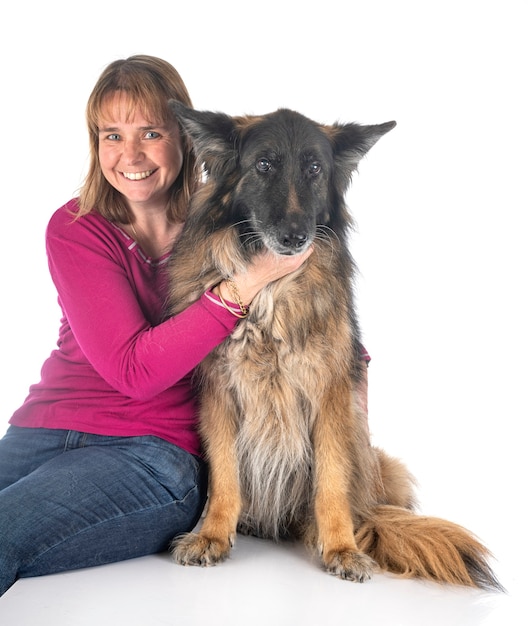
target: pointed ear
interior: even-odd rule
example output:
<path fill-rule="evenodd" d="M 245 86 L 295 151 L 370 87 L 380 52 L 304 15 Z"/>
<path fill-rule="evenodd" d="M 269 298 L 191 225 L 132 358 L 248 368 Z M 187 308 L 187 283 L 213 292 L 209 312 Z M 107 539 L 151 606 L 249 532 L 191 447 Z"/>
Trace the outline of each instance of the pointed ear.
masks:
<path fill-rule="evenodd" d="M 334 147 L 334 153 L 336 161 L 336 169 L 342 178 L 342 182 L 345 189 L 350 181 L 351 175 L 357 168 L 359 162 L 381 137 L 396 126 L 395 120 L 377 125 L 360 125 L 355 123 L 341 124 L 335 124 L 326 128 Z"/>
<path fill-rule="evenodd" d="M 213 175 L 219 166 L 223 172 L 232 168 L 236 162 L 236 152 L 235 148 L 236 136 L 235 126 L 232 118 L 226 114 L 209 111 L 200 111 L 190 108 L 171 98 L 169 102 L 170 109 L 179 122 L 184 134 L 188 136 L 193 145 L 197 161 L 204 164 L 209 174 Z"/>

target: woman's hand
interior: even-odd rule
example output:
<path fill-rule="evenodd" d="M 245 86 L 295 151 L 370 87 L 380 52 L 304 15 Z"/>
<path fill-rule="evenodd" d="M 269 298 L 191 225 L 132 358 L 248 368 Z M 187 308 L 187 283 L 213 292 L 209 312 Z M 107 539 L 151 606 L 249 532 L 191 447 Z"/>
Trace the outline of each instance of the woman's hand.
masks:
<path fill-rule="evenodd" d="M 246 272 L 235 275 L 231 277 L 237 287 L 241 300 L 244 305 L 249 305 L 258 292 L 268 284 L 297 270 L 311 254 L 313 251 L 312 246 L 304 253 L 297 255 L 278 255 L 269 251 L 265 251 L 257 256 L 249 267 Z M 212 290 L 218 294 L 218 290 L 225 295 L 229 293 L 223 281 Z"/>

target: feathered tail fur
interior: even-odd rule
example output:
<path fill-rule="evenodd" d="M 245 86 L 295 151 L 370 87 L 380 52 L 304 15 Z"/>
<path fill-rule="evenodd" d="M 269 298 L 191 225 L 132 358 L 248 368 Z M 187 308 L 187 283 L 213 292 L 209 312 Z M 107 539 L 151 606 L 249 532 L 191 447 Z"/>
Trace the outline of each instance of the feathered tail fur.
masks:
<path fill-rule="evenodd" d="M 468 530 L 454 523 L 434 517 L 416 515 L 412 511 L 399 507 L 387 505 L 376 507 L 370 519 L 362 524 L 355 534 L 359 550 L 369 555 L 384 570 L 409 578 L 417 578 L 490 590 L 504 590 L 488 564 L 490 553 Z"/>

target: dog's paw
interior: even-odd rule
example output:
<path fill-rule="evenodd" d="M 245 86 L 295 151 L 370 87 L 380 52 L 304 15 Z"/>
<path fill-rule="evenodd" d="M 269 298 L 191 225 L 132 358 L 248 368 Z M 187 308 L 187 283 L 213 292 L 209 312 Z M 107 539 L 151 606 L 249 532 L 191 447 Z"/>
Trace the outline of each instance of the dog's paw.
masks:
<path fill-rule="evenodd" d="M 375 561 L 368 556 L 360 552 L 351 550 L 344 550 L 331 552 L 324 561 L 325 568 L 330 573 L 345 580 L 362 583 L 369 580 L 378 567 Z"/>
<path fill-rule="evenodd" d="M 176 537 L 171 544 L 171 552 L 174 560 L 181 565 L 189 565 L 210 566 L 215 565 L 228 557 L 231 548 L 234 544 L 234 536 L 228 537 L 224 540 L 217 538 L 211 538 L 201 534 L 189 533 L 188 534 Z"/>

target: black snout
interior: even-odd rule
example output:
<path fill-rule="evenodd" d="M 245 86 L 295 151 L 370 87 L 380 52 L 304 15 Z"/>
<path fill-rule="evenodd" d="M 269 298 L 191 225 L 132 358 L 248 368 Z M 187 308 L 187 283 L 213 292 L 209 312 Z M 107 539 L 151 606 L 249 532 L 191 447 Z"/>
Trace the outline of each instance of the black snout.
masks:
<path fill-rule="evenodd" d="M 291 223 L 276 225 L 271 224 L 267 226 L 261 221 L 258 228 L 265 247 L 279 255 L 293 255 L 302 253 L 311 243 L 315 234 L 315 223 L 312 232 L 312 225 L 308 223 Z"/>
<path fill-rule="evenodd" d="M 302 233 L 292 233 L 294 232 L 284 235 L 281 242 L 283 246 L 294 249 L 297 248 L 301 248 L 306 242 L 308 238 L 306 234 Z"/>

